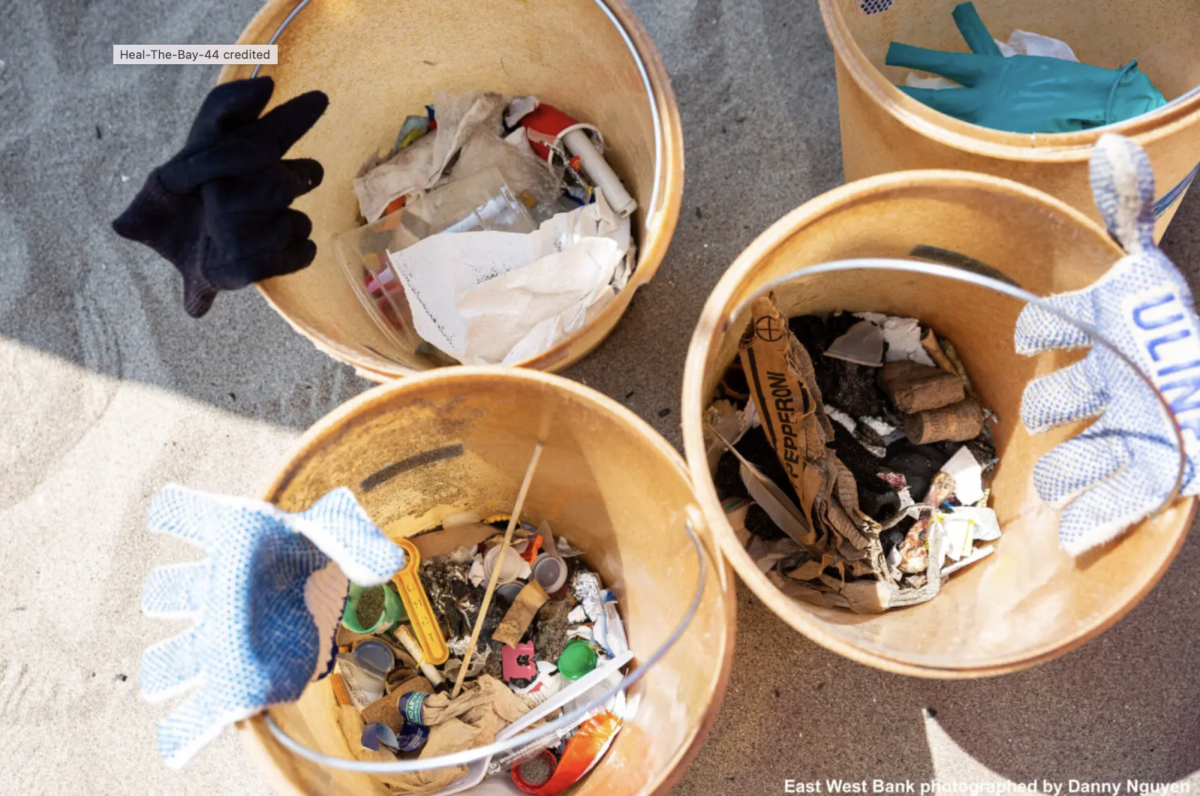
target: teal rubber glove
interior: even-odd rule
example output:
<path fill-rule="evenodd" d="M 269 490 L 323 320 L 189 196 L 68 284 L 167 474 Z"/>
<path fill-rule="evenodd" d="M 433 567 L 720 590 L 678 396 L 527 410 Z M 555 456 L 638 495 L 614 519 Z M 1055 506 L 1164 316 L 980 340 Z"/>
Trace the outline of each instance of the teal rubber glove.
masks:
<path fill-rule="evenodd" d="M 971 2 L 957 5 L 952 15 L 972 53 L 938 51 L 892 42 L 885 64 L 932 73 L 960 83 L 963 88 L 927 89 L 898 86 L 901 91 L 935 110 L 967 122 L 998 130 L 1022 133 L 1058 133 L 1073 132 L 1123 121 L 1166 105 L 1165 98 L 1133 61 L 1118 69 L 1107 69 L 1055 58 L 1021 55 L 1004 58 Z"/>

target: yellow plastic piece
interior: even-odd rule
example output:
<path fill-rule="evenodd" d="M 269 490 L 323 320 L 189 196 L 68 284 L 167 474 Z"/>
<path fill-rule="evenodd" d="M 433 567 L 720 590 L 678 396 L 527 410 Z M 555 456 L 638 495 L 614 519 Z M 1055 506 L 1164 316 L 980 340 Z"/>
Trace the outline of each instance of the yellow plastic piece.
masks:
<path fill-rule="evenodd" d="M 401 539 L 396 542 L 406 553 L 406 566 L 392 577 L 397 587 L 415 634 L 424 654 L 425 662 L 435 665 L 441 665 L 449 659 L 449 650 L 426 593 L 419 579 L 418 570 L 420 562 L 420 554 L 416 547 L 406 539 Z"/>

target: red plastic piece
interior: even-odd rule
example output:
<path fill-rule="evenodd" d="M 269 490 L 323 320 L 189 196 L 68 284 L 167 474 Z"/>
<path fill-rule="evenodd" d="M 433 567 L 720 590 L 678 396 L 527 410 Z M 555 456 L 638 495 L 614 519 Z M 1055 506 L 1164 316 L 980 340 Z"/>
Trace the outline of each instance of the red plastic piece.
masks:
<path fill-rule="evenodd" d="M 521 120 L 521 124 L 526 128 L 529 134 L 530 143 L 535 153 L 543 159 L 549 160 L 551 156 L 551 150 L 544 141 L 548 139 L 555 142 L 564 130 L 578 124 L 578 121 L 552 106 L 543 103 Z"/>

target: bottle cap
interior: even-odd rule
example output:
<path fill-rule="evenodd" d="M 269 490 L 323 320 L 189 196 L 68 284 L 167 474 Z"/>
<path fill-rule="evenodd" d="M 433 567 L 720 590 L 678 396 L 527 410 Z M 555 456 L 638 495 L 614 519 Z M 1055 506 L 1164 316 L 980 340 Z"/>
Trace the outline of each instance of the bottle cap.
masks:
<path fill-rule="evenodd" d="M 514 785 L 524 793 L 535 793 L 552 778 L 557 767 L 558 761 L 554 754 L 548 750 L 544 749 L 535 755 L 513 765 L 511 769 L 511 774 Z"/>
<path fill-rule="evenodd" d="M 568 680 L 578 680 L 596 667 L 598 658 L 590 644 L 582 639 L 577 638 L 571 640 L 565 647 L 557 662 L 560 673 Z"/>

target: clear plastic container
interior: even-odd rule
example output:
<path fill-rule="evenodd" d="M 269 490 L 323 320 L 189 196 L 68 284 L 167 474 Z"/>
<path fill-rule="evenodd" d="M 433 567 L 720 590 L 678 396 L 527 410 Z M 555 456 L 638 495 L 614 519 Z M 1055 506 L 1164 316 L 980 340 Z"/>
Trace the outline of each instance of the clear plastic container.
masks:
<path fill-rule="evenodd" d="M 480 231 L 531 232 L 538 228 L 529 211 L 533 199 L 514 193 L 497 168 L 489 168 L 439 188 L 410 202 L 404 207 L 373 222 L 334 237 L 333 247 L 344 274 L 368 313 L 383 332 L 399 345 L 415 349 L 424 343 L 414 330 L 411 313 L 402 284 L 391 268 L 389 253 L 399 251 L 435 234 Z"/>

